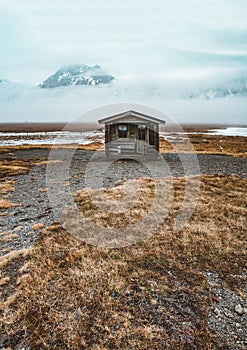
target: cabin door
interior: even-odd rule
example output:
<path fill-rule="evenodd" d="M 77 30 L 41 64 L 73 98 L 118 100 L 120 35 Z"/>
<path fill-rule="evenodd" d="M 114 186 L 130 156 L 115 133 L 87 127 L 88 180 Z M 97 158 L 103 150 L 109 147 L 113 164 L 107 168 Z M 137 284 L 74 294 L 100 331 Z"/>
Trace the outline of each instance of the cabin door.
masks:
<path fill-rule="evenodd" d="M 141 124 L 137 126 L 137 153 L 142 154 L 144 154 L 145 146 L 146 134 L 146 130 L 147 130 L 146 126 Z"/>

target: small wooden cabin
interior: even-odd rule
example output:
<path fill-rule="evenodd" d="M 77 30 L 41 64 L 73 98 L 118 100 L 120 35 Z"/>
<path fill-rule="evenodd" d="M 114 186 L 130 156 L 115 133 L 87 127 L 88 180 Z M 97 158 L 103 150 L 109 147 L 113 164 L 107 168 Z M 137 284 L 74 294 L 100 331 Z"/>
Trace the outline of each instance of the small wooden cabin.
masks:
<path fill-rule="evenodd" d="M 105 124 L 105 150 L 107 157 L 111 157 L 115 155 L 119 156 L 138 155 L 157 155 L 159 151 L 159 124 L 164 124 L 165 121 L 142 113 L 131 110 L 107 117 L 98 121 L 101 124 Z"/>

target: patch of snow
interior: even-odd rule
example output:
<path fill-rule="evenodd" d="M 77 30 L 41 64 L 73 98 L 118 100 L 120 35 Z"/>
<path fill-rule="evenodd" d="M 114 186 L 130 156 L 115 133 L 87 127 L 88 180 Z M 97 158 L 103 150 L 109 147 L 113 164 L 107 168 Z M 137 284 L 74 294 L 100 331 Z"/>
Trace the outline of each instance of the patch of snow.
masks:
<path fill-rule="evenodd" d="M 0 146 L 7 146 L 30 145 L 39 145 L 62 144 L 78 144 L 85 145 L 90 144 L 95 142 L 99 142 L 103 143 L 104 132 L 96 131 L 73 132 L 65 131 L 59 131 L 55 132 L 36 132 L 38 133 L 33 132 L 27 133 L 20 132 L 12 133 L 4 132 L 0 132 Z M 93 141 L 91 137 L 96 137 Z"/>
<path fill-rule="evenodd" d="M 225 129 L 217 129 L 211 130 L 212 131 L 206 134 L 210 135 L 229 136 L 238 136 L 247 137 L 247 127 L 229 127 Z"/>
<path fill-rule="evenodd" d="M 173 142 L 182 142 L 187 139 L 186 134 L 187 133 L 179 132 L 160 132 L 160 137 L 164 139 L 165 140 Z"/>

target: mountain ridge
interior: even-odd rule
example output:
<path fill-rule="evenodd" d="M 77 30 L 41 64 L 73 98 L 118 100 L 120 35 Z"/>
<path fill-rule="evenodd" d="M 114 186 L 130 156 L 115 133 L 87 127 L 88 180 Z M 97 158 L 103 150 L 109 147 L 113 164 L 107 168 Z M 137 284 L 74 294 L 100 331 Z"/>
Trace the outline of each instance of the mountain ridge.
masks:
<path fill-rule="evenodd" d="M 236 79 L 230 83 L 225 84 L 225 86 L 219 86 L 215 88 L 203 89 L 205 90 L 196 93 L 192 93 L 189 97 L 193 99 L 194 98 L 198 98 L 202 99 L 211 100 L 217 98 L 238 97 L 247 97 L 247 76 L 244 76 Z"/>
<path fill-rule="evenodd" d="M 68 87 L 64 91 L 70 91 L 72 86 L 80 86 L 89 87 L 90 91 L 94 91 L 91 87 L 96 86 L 109 85 L 111 89 L 107 89 L 108 93 L 117 98 L 117 96 L 126 98 L 135 96 L 144 97 L 163 97 L 175 99 L 192 99 L 210 100 L 228 98 L 247 97 L 247 74 L 240 77 L 223 82 L 217 86 L 209 83 L 205 86 L 205 82 L 199 83 L 195 86 L 191 87 L 190 81 L 184 82 L 180 86 L 179 81 L 165 80 L 162 83 L 153 81 L 152 83 L 143 80 L 141 86 L 137 78 L 126 82 L 120 78 L 112 86 L 111 83 L 116 79 L 113 75 L 106 73 L 100 65 L 89 66 L 85 64 L 69 64 L 63 66 L 38 85 L 32 85 L 18 81 L 12 81 L 0 75 L 0 97 L 2 99 L 10 95 L 12 98 L 21 94 L 21 96 L 31 94 L 32 97 L 38 90 L 46 90 L 49 95 L 49 90 L 59 88 Z"/>
<path fill-rule="evenodd" d="M 45 80 L 39 84 L 39 87 L 44 88 L 54 88 L 63 86 L 80 85 L 88 86 L 101 85 L 107 84 L 114 80 L 115 77 L 105 72 L 100 65 L 89 66 L 84 64 L 72 64 L 68 65 L 64 65 L 53 74 L 51 75 Z"/>

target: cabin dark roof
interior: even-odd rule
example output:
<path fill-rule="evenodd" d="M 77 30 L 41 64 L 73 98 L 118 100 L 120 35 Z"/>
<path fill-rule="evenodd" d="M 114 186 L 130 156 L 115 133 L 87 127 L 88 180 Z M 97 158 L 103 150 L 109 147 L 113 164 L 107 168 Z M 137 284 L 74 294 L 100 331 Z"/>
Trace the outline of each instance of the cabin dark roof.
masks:
<path fill-rule="evenodd" d="M 126 117 L 131 116 L 139 118 L 143 120 L 151 121 L 157 123 L 164 124 L 166 123 L 164 120 L 160 119 L 147 115 L 143 113 L 132 110 L 127 110 L 129 111 L 122 112 L 118 114 L 113 115 L 99 120 L 98 122 L 101 124 L 117 121 L 119 119 Z"/>

